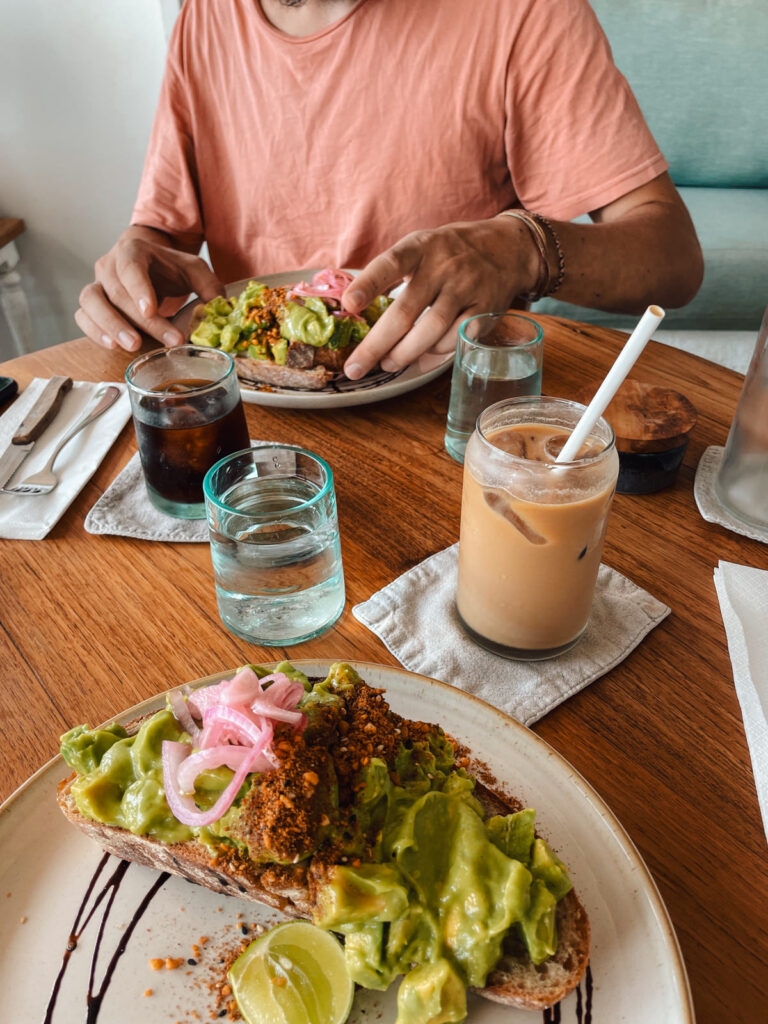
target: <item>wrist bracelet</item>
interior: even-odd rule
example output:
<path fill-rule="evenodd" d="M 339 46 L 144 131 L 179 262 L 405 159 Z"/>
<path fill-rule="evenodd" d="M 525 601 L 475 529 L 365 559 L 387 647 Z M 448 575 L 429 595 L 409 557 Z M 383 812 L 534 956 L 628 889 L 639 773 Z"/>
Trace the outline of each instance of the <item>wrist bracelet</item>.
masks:
<path fill-rule="evenodd" d="M 514 209 L 502 211 L 498 216 L 507 216 L 519 220 L 526 225 L 534 241 L 539 257 L 539 272 L 533 289 L 527 293 L 520 293 L 519 297 L 528 302 L 537 301 L 546 294 L 550 278 L 549 262 L 547 256 L 547 239 L 543 228 L 531 213 L 521 210 Z"/>
<path fill-rule="evenodd" d="M 565 257 L 559 237 L 550 221 L 539 213 L 518 209 L 502 211 L 500 215 L 508 216 L 518 219 L 527 225 L 535 242 L 540 258 L 540 272 L 533 291 L 520 296 L 527 301 L 532 302 L 553 294 L 561 287 L 565 274 Z M 554 282 L 547 252 L 547 234 L 551 238 L 557 256 L 558 266 Z"/>
<path fill-rule="evenodd" d="M 565 258 L 561 243 L 558 235 L 550 221 L 542 215 L 537 213 L 532 213 L 531 216 L 548 231 L 554 244 L 557 255 L 558 263 L 558 271 L 553 285 L 551 275 L 547 285 L 546 295 L 553 295 L 562 285 L 565 275 Z"/>

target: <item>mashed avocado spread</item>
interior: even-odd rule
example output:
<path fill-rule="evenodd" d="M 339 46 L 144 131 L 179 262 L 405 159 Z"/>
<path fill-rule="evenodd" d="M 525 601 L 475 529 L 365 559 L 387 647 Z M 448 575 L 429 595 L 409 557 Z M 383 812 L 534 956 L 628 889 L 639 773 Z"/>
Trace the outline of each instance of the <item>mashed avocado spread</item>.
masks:
<path fill-rule="evenodd" d="M 62 737 L 62 756 L 77 774 L 70 789 L 79 811 L 87 817 L 172 844 L 196 837 L 210 847 L 212 859 L 237 857 L 255 867 L 271 862 L 297 866 L 313 894 L 315 924 L 343 934 L 348 971 L 355 982 L 367 988 L 384 989 L 400 974 L 404 975 L 398 994 L 398 1024 L 448 1024 L 465 1020 L 467 986 L 482 986 L 501 956 L 504 939 L 524 948 L 534 963 L 540 963 L 556 951 L 555 913 L 557 902 L 572 888 L 565 867 L 545 841 L 535 835 L 533 809 L 487 818 L 475 794 L 476 781 L 456 764 L 454 745 L 437 726 L 405 720 L 390 710 L 380 691 L 368 687 L 349 665 L 333 664 L 326 679 L 312 683 L 287 664 L 279 667 L 304 683 L 305 695 L 300 705 L 308 724 L 300 735 L 286 727 L 275 745 L 281 759 L 274 771 L 248 775 L 229 811 L 209 828 L 190 828 L 173 818 L 163 792 L 161 741 L 190 739 L 168 708 L 154 714 L 132 737 L 118 724 L 95 731 L 81 725 Z M 232 778 L 231 769 L 220 768 L 198 776 L 194 798 L 200 808 L 210 807 Z"/>
<path fill-rule="evenodd" d="M 237 297 L 218 296 L 203 305 L 201 319 L 189 337 L 196 346 L 218 348 L 236 355 L 244 355 L 257 360 L 270 360 L 283 366 L 286 362 L 289 343 L 298 342 L 317 348 L 326 347 L 332 350 L 343 349 L 360 342 L 391 302 L 387 296 L 378 296 L 359 316 L 343 315 L 343 311 L 331 308 L 329 302 L 318 296 L 303 297 L 298 301 L 287 299 L 287 289 L 279 287 L 271 288 L 253 279 Z"/>

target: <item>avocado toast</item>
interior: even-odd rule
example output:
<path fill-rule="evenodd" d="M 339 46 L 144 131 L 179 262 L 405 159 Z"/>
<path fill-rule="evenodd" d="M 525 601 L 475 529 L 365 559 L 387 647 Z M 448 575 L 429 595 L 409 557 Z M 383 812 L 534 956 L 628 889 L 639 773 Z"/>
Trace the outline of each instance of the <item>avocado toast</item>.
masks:
<path fill-rule="evenodd" d="M 534 830 L 534 812 L 505 801 L 475 781 L 468 771 L 472 761 L 437 726 L 402 719 L 389 709 L 382 692 L 367 686 L 347 664 L 332 665 L 327 678 L 311 683 L 286 664 L 284 673 L 263 674 L 262 695 L 279 685 L 287 695 L 290 681 L 303 691 L 293 710 L 282 700 L 282 721 L 272 720 L 272 743 L 253 756 L 274 757 L 274 766 L 246 774 L 224 814 L 210 818 L 239 768 L 206 768 L 195 780 L 193 810 L 176 809 L 193 824 L 178 820 L 164 797 L 163 781 L 174 777 L 168 756 L 196 727 L 173 693 L 170 707 L 128 728 L 74 729 L 63 738 L 62 752 L 77 774 L 61 785 L 59 801 L 68 818 L 115 855 L 184 876 L 215 890 L 253 899 L 343 934 L 351 977 L 368 988 L 386 988 L 397 974 L 406 974 L 403 986 L 422 969 L 444 968 L 456 991 L 471 987 L 490 999 L 531 1009 L 549 1007 L 579 983 L 588 959 L 589 925 L 560 861 Z M 228 711 L 213 712 L 209 701 L 200 721 L 218 743 Z M 185 705 L 194 715 L 206 701 L 205 690 L 190 693 Z M 190 787 L 182 765 L 180 794 Z M 197 748 L 186 757 L 211 760 Z M 265 695 L 255 701 L 266 712 Z"/>
<path fill-rule="evenodd" d="M 359 315 L 348 312 L 342 305 L 343 294 L 354 278 L 348 271 L 327 269 L 316 272 L 309 281 L 302 281 L 290 287 L 273 286 L 252 279 L 236 297 L 219 296 L 194 308 L 189 339 L 196 346 L 220 348 L 235 357 L 239 377 L 249 382 L 306 390 L 320 390 L 342 371 L 344 363 L 392 301 L 388 296 L 380 295 Z"/>

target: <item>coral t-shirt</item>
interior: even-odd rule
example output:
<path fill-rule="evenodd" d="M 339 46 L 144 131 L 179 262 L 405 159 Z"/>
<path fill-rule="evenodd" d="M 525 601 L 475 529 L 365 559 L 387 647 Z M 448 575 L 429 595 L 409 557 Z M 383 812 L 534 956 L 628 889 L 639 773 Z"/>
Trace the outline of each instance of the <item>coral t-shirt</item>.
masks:
<path fill-rule="evenodd" d="M 214 268 L 222 280 L 323 265 L 359 267 L 409 232 L 452 222 L 488 218 L 516 204 L 560 220 L 597 209 L 657 176 L 668 168 L 622 75 L 615 68 L 608 43 L 586 0 L 363 0 L 329 28 L 305 38 L 287 37 L 266 19 L 257 0 L 186 0 L 173 31 L 160 99 L 132 222 L 168 231 L 194 252 L 206 239 Z"/>

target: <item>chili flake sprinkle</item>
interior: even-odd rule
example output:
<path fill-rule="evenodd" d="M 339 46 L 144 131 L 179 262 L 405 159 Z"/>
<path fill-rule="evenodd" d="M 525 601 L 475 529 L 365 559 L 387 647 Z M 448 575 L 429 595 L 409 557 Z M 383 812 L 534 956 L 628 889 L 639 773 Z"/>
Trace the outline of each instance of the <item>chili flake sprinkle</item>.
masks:
<path fill-rule="evenodd" d="M 288 725 L 277 727 L 274 746 L 279 766 L 257 778 L 239 805 L 235 837 L 246 846 L 250 857 L 235 846 L 222 845 L 213 863 L 242 875 L 257 875 L 265 882 L 265 871 L 277 876 L 282 872 L 297 872 L 312 855 L 329 864 L 340 855 L 355 829 L 355 806 L 367 783 L 361 775 L 374 757 L 384 762 L 394 783 L 400 782 L 394 767 L 400 750 L 442 732 L 436 725 L 404 719 L 390 709 L 381 691 L 362 682 L 336 691 L 337 701 L 312 705 L 308 726 L 302 734 L 294 733 Z M 278 863 L 264 868 L 257 863 L 265 850 Z M 355 854 L 367 851 L 355 848 Z"/>

